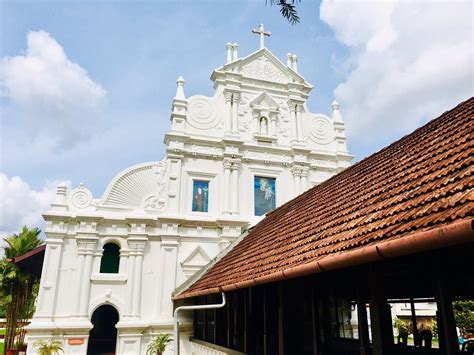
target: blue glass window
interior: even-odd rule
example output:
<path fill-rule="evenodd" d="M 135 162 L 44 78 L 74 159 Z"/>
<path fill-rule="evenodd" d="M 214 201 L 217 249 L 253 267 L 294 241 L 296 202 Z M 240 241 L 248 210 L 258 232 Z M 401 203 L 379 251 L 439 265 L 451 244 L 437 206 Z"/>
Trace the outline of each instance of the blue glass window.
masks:
<path fill-rule="evenodd" d="M 209 181 L 195 180 L 193 182 L 193 191 L 192 212 L 208 212 L 209 185 Z"/>
<path fill-rule="evenodd" d="M 276 207 L 275 182 L 275 178 L 264 177 L 254 176 L 254 206 L 256 216 L 260 216 L 272 210 Z"/>

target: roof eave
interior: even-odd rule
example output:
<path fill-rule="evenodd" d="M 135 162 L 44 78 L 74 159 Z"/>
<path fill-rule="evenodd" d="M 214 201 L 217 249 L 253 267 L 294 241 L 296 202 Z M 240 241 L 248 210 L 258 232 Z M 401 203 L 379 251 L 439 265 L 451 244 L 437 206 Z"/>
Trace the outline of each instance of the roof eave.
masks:
<path fill-rule="evenodd" d="M 233 284 L 188 293 L 183 292 L 173 297 L 173 300 L 185 299 L 200 296 L 226 291 L 232 291 L 237 289 L 246 288 L 256 285 L 281 281 L 288 279 L 329 271 L 380 261 L 386 259 L 398 257 L 462 244 L 470 242 L 474 242 L 474 218 L 469 218 L 460 221 L 454 222 L 444 226 L 424 231 L 419 231 L 403 237 L 381 243 L 377 243 L 353 250 L 325 257 L 320 260 L 297 266 L 271 274 Z"/>

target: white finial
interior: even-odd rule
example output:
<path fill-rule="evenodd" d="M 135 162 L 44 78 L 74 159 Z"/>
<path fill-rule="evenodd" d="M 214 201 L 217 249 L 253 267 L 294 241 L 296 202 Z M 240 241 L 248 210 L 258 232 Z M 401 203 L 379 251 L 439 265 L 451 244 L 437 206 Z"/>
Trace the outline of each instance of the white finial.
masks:
<path fill-rule="evenodd" d="M 65 182 L 60 182 L 57 188 L 57 195 L 66 196 L 67 192 L 67 186 Z"/>
<path fill-rule="evenodd" d="M 232 45 L 233 49 L 233 61 L 239 60 L 238 59 L 238 47 L 239 47 L 237 43 L 235 43 Z"/>
<path fill-rule="evenodd" d="M 339 110 L 339 105 L 337 101 L 335 100 L 334 100 L 331 106 L 332 106 L 333 113 L 332 111 L 332 117 L 333 121 L 339 123 L 343 123 L 342 117 Z"/>
<path fill-rule="evenodd" d="M 290 68 L 292 68 L 293 64 L 292 65 L 293 61 L 292 53 L 287 53 L 287 66 Z"/>
<path fill-rule="evenodd" d="M 185 98 L 184 89 L 184 85 L 185 81 L 181 75 L 177 80 L 176 82 L 177 84 L 177 89 L 175 97 L 175 99 L 179 99 L 184 100 Z"/>
<path fill-rule="evenodd" d="M 51 205 L 53 209 L 58 210 L 62 210 L 67 209 L 67 186 L 65 182 L 61 182 L 57 187 L 57 192 L 56 197 L 54 201 Z"/>
<path fill-rule="evenodd" d="M 232 43 L 228 42 L 226 45 L 226 63 L 230 63 L 232 60 Z"/>
<path fill-rule="evenodd" d="M 292 58 L 293 62 L 293 66 L 292 69 L 296 72 L 298 71 L 297 64 L 298 59 L 297 55 L 293 54 Z"/>
<path fill-rule="evenodd" d="M 260 49 L 264 48 L 265 47 L 264 42 L 264 37 L 266 36 L 270 36 L 271 34 L 271 32 L 265 32 L 263 23 L 262 25 L 261 23 L 258 30 L 254 29 L 252 29 L 252 33 L 259 34 L 260 38 Z"/>

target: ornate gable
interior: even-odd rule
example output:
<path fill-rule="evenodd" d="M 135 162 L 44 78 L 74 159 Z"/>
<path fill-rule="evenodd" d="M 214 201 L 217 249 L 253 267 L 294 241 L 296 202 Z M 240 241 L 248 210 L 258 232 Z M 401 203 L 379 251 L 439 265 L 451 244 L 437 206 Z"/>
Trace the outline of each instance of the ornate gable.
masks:
<path fill-rule="evenodd" d="M 290 82 L 294 82 L 303 84 L 309 87 L 312 87 L 301 75 L 281 62 L 275 55 L 266 48 L 263 48 L 245 57 L 226 64 L 220 68 L 219 68 L 214 72 L 235 72 L 239 73 L 244 77 L 286 84 Z"/>

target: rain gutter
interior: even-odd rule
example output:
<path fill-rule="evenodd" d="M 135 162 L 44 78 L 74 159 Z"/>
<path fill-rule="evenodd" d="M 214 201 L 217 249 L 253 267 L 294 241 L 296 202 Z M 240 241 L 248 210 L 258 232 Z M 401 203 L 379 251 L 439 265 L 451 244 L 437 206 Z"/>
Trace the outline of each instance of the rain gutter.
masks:
<path fill-rule="evenodd" d="M 383 260 L 436 249 L 458 245 L 470 242 L 474 242 L 474 230 L 473 232 L 474 219 L 470 218 L 461 221 L 452 223 L 444 226 L 421 232 L 416 232 L 407 236 L 363 247 L 353 250 L 340 252 L 339 254 L 323 257 L 322 259 L 293 267 L 270 274 L 237 283 L 191 292 L 184 292 L 173 297 L 174 300 L 183 299 L 222 292 L 229 292 L 262 284 L 281 281 L 288 279 L 300 277 L 323 272 L 330 271 Z"/>

